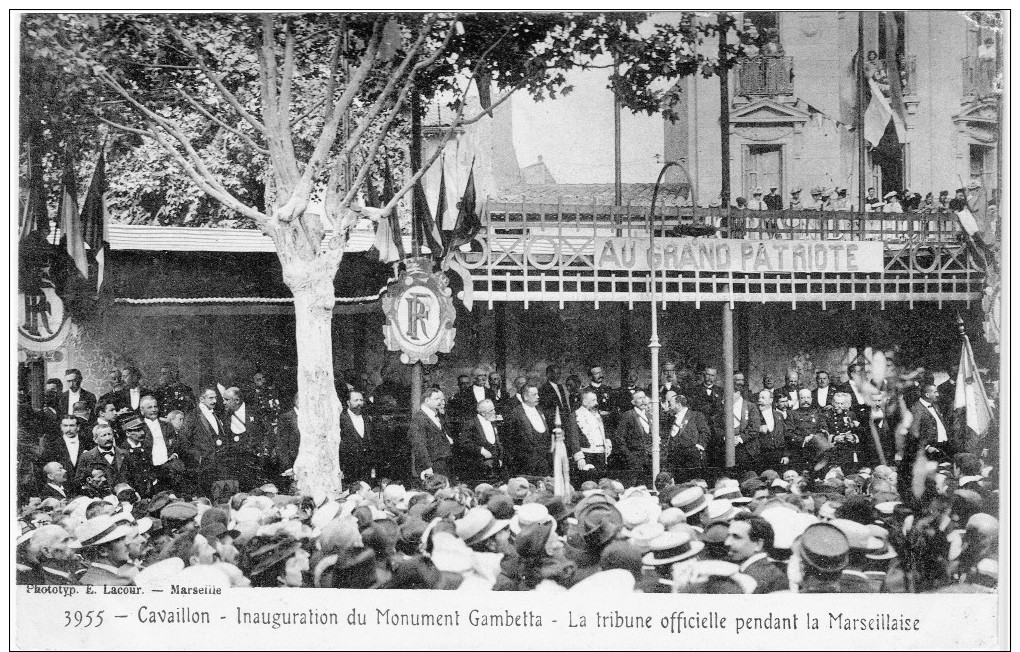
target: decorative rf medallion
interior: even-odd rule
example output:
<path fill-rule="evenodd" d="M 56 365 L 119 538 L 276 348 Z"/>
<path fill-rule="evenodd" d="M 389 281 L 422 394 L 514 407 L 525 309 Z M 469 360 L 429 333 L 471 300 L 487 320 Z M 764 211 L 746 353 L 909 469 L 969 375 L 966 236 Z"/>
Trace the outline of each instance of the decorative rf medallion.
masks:
<path fill-rule="evenodd" d="M 449 353 L 453 348 L 456 330 L 453 326 L 456 315 L 448 280 L 443 272 L 432 272 L 431 261 L 427 258 L 413 258 L 406 261 L 405 269 L 382 298 L 382 306 L 388 322 L 383 327 L 385 344 L 389 351 L 401 351 L 401 361 L 406 364 L 416 363 L 435 364 L 437 360 L 437 353 Z"/>

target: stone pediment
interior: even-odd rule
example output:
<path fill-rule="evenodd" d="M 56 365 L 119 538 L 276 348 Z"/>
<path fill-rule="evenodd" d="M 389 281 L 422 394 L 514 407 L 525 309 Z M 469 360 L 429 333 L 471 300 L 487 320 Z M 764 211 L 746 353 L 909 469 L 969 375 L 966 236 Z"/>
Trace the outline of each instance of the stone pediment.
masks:
<path fill-rule="evenodd" d="M 999 118 L 998 109 L 995 102 L 991 100 L 981 100 L 973 102 L 967 103 L 963 108 L 959 114 L 955 115 L 952 119 L 954 123 L 976 123 L 986 125 L 997 125 Z"/>
<path fill-rule="evenodd" d="M 808 114 L 798 109 L 788 105 L 779 103 L 769 99 L 760 99 L 730 112 L 730 123 L 737 125 L 763 124 L 801 126 L 809 120 Z"/>

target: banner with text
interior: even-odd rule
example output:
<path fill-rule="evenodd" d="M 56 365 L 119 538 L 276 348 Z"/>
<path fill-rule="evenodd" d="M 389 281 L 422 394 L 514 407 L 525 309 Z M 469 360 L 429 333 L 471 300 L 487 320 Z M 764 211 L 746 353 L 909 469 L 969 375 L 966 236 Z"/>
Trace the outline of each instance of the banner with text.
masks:
<path fill-rule="evenodd" d="M 756 273 L 761 272 L 800 272 L 817 273 L 856 272 L 863 273 L 883 271 L 883 243 L 856 241 L 841 242 L 768 240 L 764 241 L 744 241 L 713 238 L 657 238 L 653 246 L 644 238 L 595 238 L 594 257 L 596 268 L 605 269 L 645 270 L 651 269 L 673 271 Z"/>

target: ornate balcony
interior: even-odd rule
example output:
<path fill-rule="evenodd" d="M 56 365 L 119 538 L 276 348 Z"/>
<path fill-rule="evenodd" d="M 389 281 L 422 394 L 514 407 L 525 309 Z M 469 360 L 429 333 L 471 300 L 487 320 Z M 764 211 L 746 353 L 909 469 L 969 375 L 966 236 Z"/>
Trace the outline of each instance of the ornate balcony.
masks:
<path fill-rule="evenodd" d="M 760 55 L 742 62 L 736 67 L 736 95 L 749 96 L 769 96 L 792 95 L 793 91 L 792 71 L 793 67 L 792 57 L 773 55 Z"/>
<path fill-rule="evenodd" d="M 998 85 L 999 72 L 997 61 L 993 59 L 985 59 L 974 56 L 962 58 L 963 96 L 986 97 L 999 92 Z"/>

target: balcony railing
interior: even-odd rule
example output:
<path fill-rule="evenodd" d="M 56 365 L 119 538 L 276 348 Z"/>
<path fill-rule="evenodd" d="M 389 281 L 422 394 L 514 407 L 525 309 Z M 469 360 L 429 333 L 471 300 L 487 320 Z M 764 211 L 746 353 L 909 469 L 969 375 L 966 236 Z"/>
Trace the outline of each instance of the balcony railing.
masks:
<path fill-rule="evenodd" d="M 793 67 L 792 57 L 772 55 L 760 55 L 740 63 L 736 70 L 737 87 L 736 94 L 746 96 L 766 96 L 793 95 L 792 71 Z"/>
<path fill-rule="evenodd" d="M 984 59 L 974 56 L 969 56 L 962 59 L 963 92 L 965 96 L 971 96 L 984 97 L 997 92 L 997 84 L 999 73 L 996 59 Z"/>
<path fill-rule="evenodd" d="M 877 241 L 893 246 L 909 243 L 958 244 L 964 236 L 959 220 L 954 213 L 938 214 L 914 213 L 889 214 L 844 212 L 731 210 L 728 218 L 720 208 L 699 208 L 695 211 L 689 207 L 661 206 L 656 209 L 654 230 L 658 236 L 701 236 L 744 239 L 864 240 Z M 547 236 L 588 233 L 595 237 L 628 236 L 638 233 L 647 233 L 649 208 L 645 206 L 609 206 L 595 202 L 584 204 L 501 203 L 489 201 L 485 213 L 490 227 L 499 235 L 516 235 L 533 234 Z"/>

